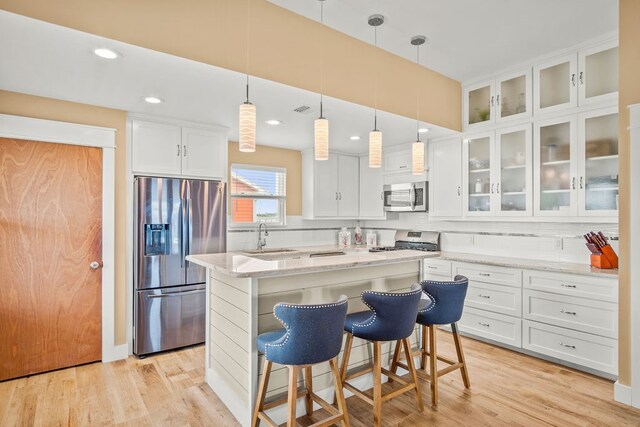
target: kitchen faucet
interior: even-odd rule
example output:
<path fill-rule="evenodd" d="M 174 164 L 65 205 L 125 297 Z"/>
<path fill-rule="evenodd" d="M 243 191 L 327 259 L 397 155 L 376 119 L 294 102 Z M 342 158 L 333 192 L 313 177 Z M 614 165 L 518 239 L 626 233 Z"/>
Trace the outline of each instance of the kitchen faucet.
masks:
<path fill-rule="evenodd" d="M 269 235 L 266 223 L 264 222 L 259 223 L 258 232 L 257 249 L 261 251 L 262 251 L 263 247 L 266 246 L 267 242 L 266 241 L 266 237 Z M 265 238 L 262 237 L 262 229 L 264 225 L 264 236 Z"/>

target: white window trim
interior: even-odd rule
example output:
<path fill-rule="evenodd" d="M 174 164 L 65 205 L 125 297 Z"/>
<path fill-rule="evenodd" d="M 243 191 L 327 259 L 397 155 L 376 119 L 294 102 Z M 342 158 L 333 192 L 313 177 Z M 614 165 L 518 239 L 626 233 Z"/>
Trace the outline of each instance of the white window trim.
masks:
<path fill-rule="evenodd" d="M 274 166 L 257 165 L 237 163 L 232 163 L 230 166 L 229 185 L 229 196 L 228 229 L 251 229 L 257 227 L 261 222 L 245 223 L 235 223 L 233 220 L 233 206 L 232 202 L 234 198 L 244 198 L 241 196 L 233 196 L 231 189 L 233 173 L 233 168 L 240 168 L 284 173 L 285 177 L 285 181 L 287 178 L 287 168 Z M 267 223 L 268 228 L 286 228 L 287 224 L 287 219 L 286 204 L 287 206 L 286 182 L 285 183 L 285 192 L 283 196 L 248 196 L 245 198 L 262 199 L 279 199 L 282 211 L 283 212 L 282 223 L 276 224 Z"/>

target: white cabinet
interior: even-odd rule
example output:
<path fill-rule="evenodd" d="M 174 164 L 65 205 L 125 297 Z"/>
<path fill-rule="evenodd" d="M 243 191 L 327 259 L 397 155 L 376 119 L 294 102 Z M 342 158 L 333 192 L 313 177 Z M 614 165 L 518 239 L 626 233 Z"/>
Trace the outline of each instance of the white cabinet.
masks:
<path fill-rule="evenodd" d="M 466 129 L 472 129 L 497 123 L 501 123 L 516 119 L 526 118 L 532 116 L 532 97 L 531 68 L 500 75 L 497 79 L 471 85 L 465 87 L 463 93 L 463 122 Z"/>
<path fill-rule="evenodd" d="M 358 217 L 359 213 L 359 158 L 354 156 L 338 155 L 338 217 Z"/>
<path fill-rule="evenodd" d="M 323 161 L 315 161 L 312 150 L 308 150 L 303 153 L 303 217 L 307 219 L 328 218 L 357 218 L 359 214 L 359 158 L 355 156 L 341 155 L 331 153 L 328 159 Z"/>
<path fill-rule="evenodd" d="M 181 130 L 178 126 L 166 125 L 157 123 L 134 120 L 132 124 L 132 169 L 134 173 L 162 174 L 177 175 L 181 174 L 182 156 L 182 147 Z"/>
<path fill-rule="evenodd" d="M 616 102 L 618 95 L 618 51 L 617 42 L 610 42 L 547 61 L 534 67 L 534 110 L 535 114 L 554 112 L 569 108 L 599 103 Z"/>
<path fill-rule="evenodd" d="M 428 158 L 430 175 L 429 180 L 429 194 L 430 198 L 429 211 L 429 217 L 458 217 L 462 215 L 462 146 L 460 138 L 442 140 L 428 142 Z"/>
<path fill-rule="evenodd" d="M 435 258 L 425 258 L 422 263 L 423 267 L 423 271 L 422 280 L 450 281 L 452 277 L 452 262 Z"/>
<path fill-rule="evenodd" d="M 530 216 L 532 211 L 532 147 L 531 124 L 525 124 L 474 135 L 466 138 L 463 145 L 464 181 L 463 185 L 465 198 L 464 211 L 466 216 Z"/>
<path fill-rule="evenodd" d="M 384 211 L 383 188 L 383 177 L 382 168 L 370 168 L 368 165 L 369 157 L 360 157 L 359 161 L 360 163 L 359 172 L 360 176 L 359 207 L 359 218 L 377 218 L 384 219 L 386 216 Z"/>
<path fill-rule="evenodd" d="M 225 135 L 220 132 L 216 132 L 200 129 L 182 128 L 182 174 L 186 176 L 209 178 L 209 177 L 220 178 L 225 176 L 227 164 L 227 140 Z"/>
<path fill-rule="evenodd" d="M 197 128 L 192 128 L 135 119 L 131 121 L 132 135 L 132 169 L 134 173 L 158 175 L 178 175 L 192 177 L 216 179 L 225 179 L 227 163 L 227 142 L 226 133 L 221 131 Z"/>
<path fill-rule="evenodd" d="M 615 106 L 574 115 L 536 122 L 534 148 L 535 214 L 542 216 L 600 216 L 617 217 L 618 201 L 618 116 Z"/>
<path fill-rule="evenodd" d="M 383 166 L 385 173 L 406 172 L 411 172 L 412 162 L 412 155 L 411 151 L 399 151 L 397 152 L 389 152 L 384 154 L 384 162 Z"/>

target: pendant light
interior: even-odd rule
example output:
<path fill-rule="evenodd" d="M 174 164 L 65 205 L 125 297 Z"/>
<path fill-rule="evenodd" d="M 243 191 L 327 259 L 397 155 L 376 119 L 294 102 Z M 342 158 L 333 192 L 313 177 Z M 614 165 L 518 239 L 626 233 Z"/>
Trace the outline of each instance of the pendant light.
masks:
<path fill-rule="evenodd" d="M 382 132 L 377 129 L 377 86 L 378 82 L 377 69 L 376 67 L 376 74 L 374 92 L 374 128 L 369 135 L 369 168 L 380 168 L 382 161 Z M 377 49 L 377 28 L 384 23 L 384 16 L 377 14 L 369 17 L 368 20 L 368 24 L 374 28 L 374 45 Z"/>
<path fill-rule="evenodd" d="M 419 116 L 420 112 L 420 100 L 419 83 L 416 88 L 417 109 L 416 122 L 416 134 L 417 136 L 416 141 L 412 145 L 412 171 L 413 175 L 423 175 L 425 171 L 424 163 L 425 165 L 425 144 L 420 139 L 420 120 Z M 416 46 L 417 54 L 416 64 L 420 66 L 420 58 L 419 56 L 420 46 L 426 42 L 426 37 L 419 35 L 411 38 L 411 45 Z"/>
<path fill-rule="evenodd" d="M 249 100 L 249 57 L 250 35 L 250 0 L 247 0 L 247 29 L 246 74 L 246 99 L 244 103 L 239 106 L 239 150 L 242 152 L 255 152 L 256 146 L 256 107 Z"/>
<path fill-rule="evenodd" d="M 323 10 L 324 0 L 319 0 L 320 2 L 321 43 L 321 62 L 320 71 L 321 75 L 320 94 L 320 117 L 314 121 L 314 154 L 315 160 L 323 161 L 329 159 L 329 122 L 323 115 L 323 85 L 324 63 L 324 39 L 323 35 L 324 31 L 323 14 Z"/>

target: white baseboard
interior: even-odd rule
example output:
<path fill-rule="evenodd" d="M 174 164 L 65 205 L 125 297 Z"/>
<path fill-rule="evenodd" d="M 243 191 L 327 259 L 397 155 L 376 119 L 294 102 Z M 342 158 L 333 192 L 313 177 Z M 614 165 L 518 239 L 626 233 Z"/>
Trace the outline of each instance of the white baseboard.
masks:
<path fill-rule="evenodd" d="M 129 353 L 129 349 L 128 344 L 121 344 L 123 345 L 118 345 L 111 348 L 105 349 L 103 350 L 102 361 L 104 363 L 106 363 L 118 360 L 127 359 Z"/>
<path fill-rule="evenodd" d="M 621 384 L 617 380 L 614 384 L 614 400 L 621 403 L 631 406 L 632 404 L 632 388 L 629 386 Z"/>

